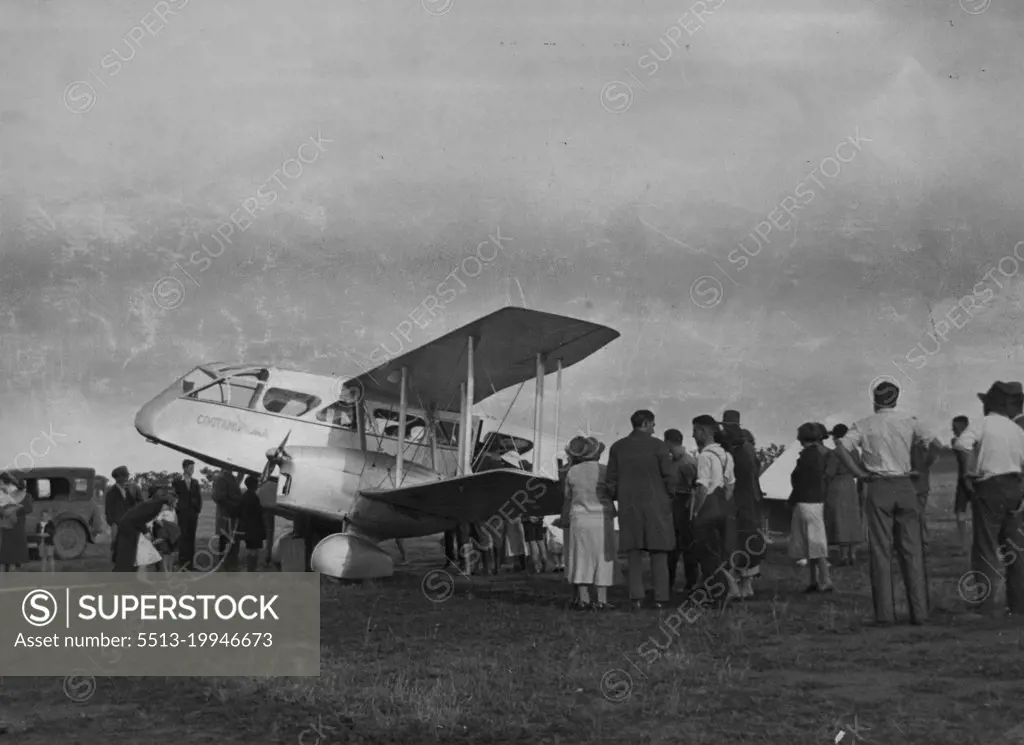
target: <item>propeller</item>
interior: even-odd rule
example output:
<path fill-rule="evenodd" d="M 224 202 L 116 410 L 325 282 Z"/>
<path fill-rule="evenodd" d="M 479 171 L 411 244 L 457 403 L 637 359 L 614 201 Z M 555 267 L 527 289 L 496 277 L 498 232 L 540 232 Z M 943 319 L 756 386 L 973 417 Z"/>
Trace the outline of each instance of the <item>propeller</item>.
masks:
<path fill-rule="evenodd" d="M 274 469 L 286 455 L 285 447 L 291 433 L 290 429 L 276 450 L 268 451 L 266 455 L 267 459 L 267 463 L 261 474 L 260 483 L 265 483 L 269 478 Z"/>

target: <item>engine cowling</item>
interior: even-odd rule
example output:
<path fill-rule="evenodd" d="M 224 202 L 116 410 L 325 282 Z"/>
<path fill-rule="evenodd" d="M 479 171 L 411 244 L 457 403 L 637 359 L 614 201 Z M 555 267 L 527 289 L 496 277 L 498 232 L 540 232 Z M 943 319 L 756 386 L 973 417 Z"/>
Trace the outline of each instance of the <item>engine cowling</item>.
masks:
<path fill-rule="evenodd" d="M 390 555 L 371 541 L 353 533 L 337 533 L 328 536 L 319 542 L 313 550 L 310 563 L 313 570 L 325 575 L 341 579 L 359 580 L 389 577 L 394 574 L 394 562 Z"/>

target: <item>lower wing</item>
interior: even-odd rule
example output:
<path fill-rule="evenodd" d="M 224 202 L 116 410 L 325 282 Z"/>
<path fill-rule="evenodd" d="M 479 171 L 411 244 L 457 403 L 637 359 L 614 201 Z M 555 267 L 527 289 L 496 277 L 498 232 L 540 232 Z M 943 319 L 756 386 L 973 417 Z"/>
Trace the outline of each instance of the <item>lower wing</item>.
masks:
<path fill-rule="evenodd" d="M 498 514 L 513 519 L 518 517 L 560 514 L 562 505 L 562 494 L 559 482 L 553 479 L 511 468 L 491 470 L 424 484 L 393 489 L 367 489 L 360 492 L 363 497 L 427 516 L 457 520 L 461 522 L 482 522 Z"/>

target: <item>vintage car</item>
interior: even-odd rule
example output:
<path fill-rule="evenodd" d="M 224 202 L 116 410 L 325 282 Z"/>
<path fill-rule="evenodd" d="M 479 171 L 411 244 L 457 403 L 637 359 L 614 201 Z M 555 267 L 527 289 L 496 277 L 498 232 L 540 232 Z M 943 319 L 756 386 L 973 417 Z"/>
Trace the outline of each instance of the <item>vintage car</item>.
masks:
<path fill-rule="evenodd" d="M 33 501 L 33 509 L 26 519 L 26 530 L 29 549 L 35 553 L 37 526 L 43 510 L 48 509 L 56 529 L 54 544 L 56 557 L 61 560 L 80 558 L 86 549 L 105 528 L 101 505 L 94 499 L 96 476 L 94 469 L 81 467 L 34 467 L 17 471 L 17 476 L 24 480 L 27 492 Z"/>

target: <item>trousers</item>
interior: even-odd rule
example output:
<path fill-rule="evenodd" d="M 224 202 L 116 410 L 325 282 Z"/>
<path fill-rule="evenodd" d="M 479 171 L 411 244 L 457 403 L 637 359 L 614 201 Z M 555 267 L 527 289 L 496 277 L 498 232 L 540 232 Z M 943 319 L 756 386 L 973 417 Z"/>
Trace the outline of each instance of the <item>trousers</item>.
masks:
<path fill-rule="evenodd" d="M 972 570 L 978 582 L 974 597 L 968 598 L 981 613 L 991 613 L 995 608 L 997 594 L 1005 576 L 1007 605 L 1012 613 L 1024 613 L 1024 517 L 1016 511 L 1022 503 L 1021 479 L 1017 474 L 1005 474 L 977 481 L 972 502 L 973 542 L 971 561 Z"/>
<path fill-rule="evenodd" d="M 699 558 L 690 515 L 690 503 L 691 495 L 677 495 L 673 500 L 672 506 L 676 548 L 668 553 L 668 568 L 670 589 L 675 588 L 679 560 L 682 558 L 685 581 L 685 586 L 688 591 L 696 585 L 697 577 L 699 570 Z"/>
<path fill-rule="evenodd" d="M 655 602 L 666 603 L 670 601 L 668 551 L 649 551 Z M 628 582 L 630 599 L 634 601 L 642 601 L 645 597 L 645 589 L 643 581 L 643 550 L 632 550 L 628 552 L 629 562 L 629 573 Z"/>
<path fill-rule="evenodd" d="M 195 545 L 198 522 L 198 516 L 190 512 L 178 512 L 177 517 L 180 534 L 178 548 L 178 556 L 179 566 L 184 569 L 191 569 L 195 552 Z"/>
<path fill-rule="evenodd" d="M 866 508 L 869 538 L 870 572 L 875 620 L 881 623 L 892 623 L 895 619 L 892 558 L 894 548 L 903 578 L 912 624 L 927 621 L 928 608 L 923 540 L 921 506 L 913 482 L 907 477 L 895 477 L 869 482 Z"/>

